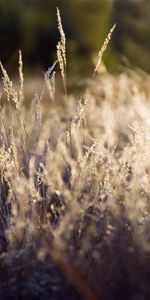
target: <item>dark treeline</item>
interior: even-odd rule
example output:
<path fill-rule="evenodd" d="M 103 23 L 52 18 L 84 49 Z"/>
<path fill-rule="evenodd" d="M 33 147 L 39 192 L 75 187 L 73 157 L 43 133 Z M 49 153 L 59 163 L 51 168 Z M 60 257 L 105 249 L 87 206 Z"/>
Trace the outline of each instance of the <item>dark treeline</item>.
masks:
<path fill-rule="evenodd" d="M 64 30 L 66 34 L 67 42 L 69 68 L 72 73 L 81 73 L 90 69 L 94 59 L 113 23 L 117 23 L 117 27 L 114 34 L 109 48 L 104 57 L 104 61 L 109 70 L 113 71 L 117 70 L 118 63 L 137 66 L 149 72 L 150 66 L 149 54 L 150 46 L 150 0 L 116 0 L 112 1 L 108 0 L 76 0 L 72 1 L 64 0 L 19 0 L 13 0 L 9 1 L 5 0 L 0 0 L 0 59 L 11 70 L 16 63 L 18 53 L 18 49 L 22 49 L 25 63 L 29 71 L 39 66 L 43 69 L 50 65 L 56 57 L 56 45 L 59 38 L 56 19 L 56 6 L 60 7 Z"/>

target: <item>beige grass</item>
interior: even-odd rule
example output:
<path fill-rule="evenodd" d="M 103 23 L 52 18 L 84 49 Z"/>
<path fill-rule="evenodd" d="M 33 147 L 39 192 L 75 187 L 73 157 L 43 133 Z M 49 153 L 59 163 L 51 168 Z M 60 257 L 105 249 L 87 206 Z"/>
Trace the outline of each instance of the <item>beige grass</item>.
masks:
<path fill-rule="evenodd" d="M 149 236 L 150 224 L 149 219 L 150 207 L 149 203 L 150 195 L 150 110 L 149 106 L 150 88 L 150 80 L 149 75 L 128 70 L 115 77 L 109 74 L 94 78 L 81 98 L 72 94 L 68 95 L 68 115 L 64 114 L 63 101 L 58 101 L 56 107 L 54 101 L 54 88 L 49 100 L 49 107 L 45 106 L 43 100 L 46 94 L 45 78 L 43 82 L 42 93 L 38 93 L 27 109 L 23 89 L 23 76 L 21 51 L 19 53 L 20 99 L 4 67 L 1 65 L 3 76 L 3 88 L 2 93 L 3 103 L 0 113 L 0 169 L 1 179 L 0 183 L 1 201 L 1 235 L 5 236 L 7 241 L 7 254 L 12 253 L 16 249 L 20 251 L 30 244 L 34 245 L 37 258 L 44 261 L 48 253 L 61 268 L 66 277 L 70 277 L 71 282 L 84 299 L 100 299 L 100 295 L 110 296 L 114 299 L 120 285 L 124 280 L 124 271 L 128 276 L 129 289 L 136 294 L 134 284 L 138 294 L 142 294 L 144 300 L 150 294 L 148 281 L 142 273 L 137 276 L 139 268 L 149 273 L 148 260 L 150 252 L 150 241 Z M 65 37 L 62 26 L 59 11 L 57 10 L 58 27 L 61 35 L 61 39 L 57 51 L 62 76 L 65 83 L 66 67 Z M 108 36 L 100 53 L 98 64 L 110 38 L 113 28 Z M 66 131 L 66 122 L 70 121 L 70 132 Z M 8 205 L 12 206 L 9 213 L 7 209 Z M 90 293 L 94 287 L 95 295 Z M 71 138 L 71 142 L 66 142 L 67 138 Z M 50 98 L 53 98 L 53 106 Z M 89 290 L 85 288 L 88 284 Z M 126 287 L 123 293 L 127 292 Z M 145 287 L 143 291 L 143 282 Z"/>

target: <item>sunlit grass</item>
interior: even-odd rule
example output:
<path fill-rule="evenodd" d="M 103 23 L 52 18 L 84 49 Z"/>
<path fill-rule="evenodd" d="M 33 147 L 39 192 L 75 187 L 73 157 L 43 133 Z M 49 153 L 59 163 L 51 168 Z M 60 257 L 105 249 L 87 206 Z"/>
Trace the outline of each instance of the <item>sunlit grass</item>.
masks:
<path fill-rule="evenodd" d="M 26 99 L 27 90 L 23 91 L 24 83 L 22 57 L 19 51 L 19 66 L 20 90 L 16 88 L 2 65 L 3 80 L 2 97 L 3 101 L 0 108 L 0 173 L 1 177 L 0 186 L 0 248 L 1 254 L 0 261 L 2 268 L 7 269 L 9 274 L 0 273 L 0 294 L 3 299 L 7 299 L 6 287 L 9 286 L 12 298 L 32 295 L 30 299 L 36 299 L 37 294 L 43 299 L 52 295 L 48 285 L 54 286 L 50 273 L 56 268 L 55 278 L 60 278 L 57 266 L 76 291 L 85 299 L 120 299 L 148 299 L 150 294 L 149 285 L 149 264 L 150 242 L 149 236 L 150 224 L 149 218 L 150 180 L 150 110 L 149 106 L 150 86 L 150 79 L 148 75 L 128 70 L 114 77 L 107 73 L 90 80 L 88 87 L 80 98 L 76 95 L 67 93 L 65 63 L 64 34 L 59 11 L 57 11 L 58 22 L 62 40 L 57 49 L 57 54 L 65 89 L 64 94 L 59 95 L 55 89 L 55 82 L 54 78 L 57 67 L 57 62 L 45 73 L 41 87 L 41 91 L 36 92 L 31 99 Z M 21 270 L 25 275 L 25 284 L 22 277 L 21 286 L 16 278 Z M 58 299 L 60 281 L 65 279 L 59 279 L 54 299 Z M 41 272 L 39 281 L 35 279 L 37 275 L 35 271 Z M 65 295 L 67 288 L 64 287 L 64 299 L 67 299 Z M 75 293 L 72 299 L 78 299 Z M 46 280 L 42 284 L 42 277 Z M 26 101 L 31 104 L 26 105 Z"/>

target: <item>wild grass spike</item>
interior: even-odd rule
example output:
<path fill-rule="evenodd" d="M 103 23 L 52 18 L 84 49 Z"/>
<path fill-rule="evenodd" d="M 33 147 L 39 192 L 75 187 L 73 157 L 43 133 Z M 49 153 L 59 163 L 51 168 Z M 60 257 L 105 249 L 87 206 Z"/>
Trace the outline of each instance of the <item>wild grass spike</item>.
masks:
<path fill-rule="evenodd" d="M 23 94 L 23 87 L 24 83 L 23 68 L 22 53 L 20 49 L 19 51 L 19 71 L 20 85 L 20 102 L 22 102 L 24 97 Z"/>
<path fill-rule="evenodd" d="M 94 70 L 93 77 L 94 77 L 101 63 L 103 55 L 105 51 L 106 50 L 112 35 L 112 34 L 116 27 L 116 24 L 114 24 L 112 28 L 110 30 L 103 44 L 101 49 L 98 54 L 98 59 Z"/>
<path fill-rule="evenodd" d="M 20 102 L 19 104 L 18 96 L 17 92 L 13 86 L 13 84 L 8 75 L 7 72 L 3 66 L 1 62 L 0 61 L 0 65 L 2 72 L 3 76 L 2 81 L 3 79 L 4 91 L 6 92 L 7 96 L 7 100 L 10 101 L 12 99 L 13 100 L 15 104 L 17 109 L 20 107 Z"/>
<path fill-rule="evenodd" d="M 60 68 L 62 77 L 63 78 L 63 82 L 65 91 L 66 91 L 66 40 L 65 35 L 62 24 L 60 13 L 59 9 L 57 7 L 57 15 L 58 29 L 60 34 L 61 40 L 58 42 L 57 47 L 57 56 L 59 63 Z"/>

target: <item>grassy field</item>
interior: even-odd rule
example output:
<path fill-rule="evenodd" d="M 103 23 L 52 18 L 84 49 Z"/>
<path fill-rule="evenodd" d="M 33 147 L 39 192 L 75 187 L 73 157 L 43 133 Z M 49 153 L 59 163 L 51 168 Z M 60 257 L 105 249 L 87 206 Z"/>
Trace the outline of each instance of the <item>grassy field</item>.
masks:
<path fill-rule="evenodd" d="M 57 85 L 56 62 L 45 74 L 39 91 L 31 97 L 27 86 L 24 91 L 24 81 L 21 51 L 19 54 L 19 87 L 14 86 L 3 66 L 1 64 L 3 86 L 1 90 L 0 123 L 0 267 L 0 299 L 27 299 L 75 300 L 79 299 L 92 300 L 110 299 L 117 300 L 124 299 L 141 300 L 150 299 L 150 190 L 150 109 L 149 105 L 150 91 L 150 76 L 140 71 L 127 70 L 114 77 L 108 73 L 96 75 L 104 51 L 111 36 L 111 31 L 100 52 L 93 78 L 87 81 L 87 86 L 81 97 L 77 91 L 73 94 L 68 92 L 66 73 L 65 37 L 58 10 L 58 22 L 61 39 L 56 50 L 65 91 L 60 93 L 54 89 Z M 39 81 L 36 88 L 39 90 Z"/>

